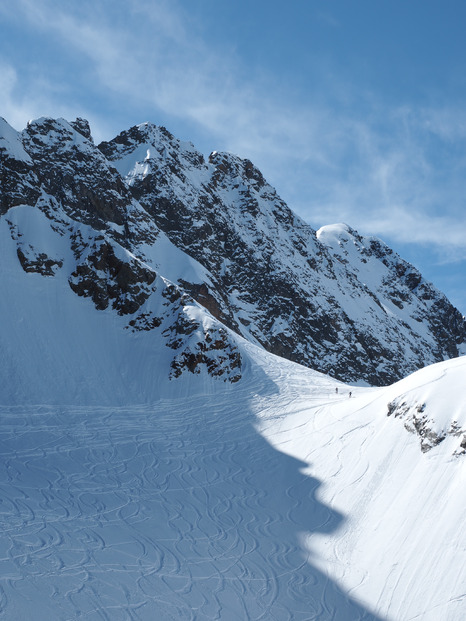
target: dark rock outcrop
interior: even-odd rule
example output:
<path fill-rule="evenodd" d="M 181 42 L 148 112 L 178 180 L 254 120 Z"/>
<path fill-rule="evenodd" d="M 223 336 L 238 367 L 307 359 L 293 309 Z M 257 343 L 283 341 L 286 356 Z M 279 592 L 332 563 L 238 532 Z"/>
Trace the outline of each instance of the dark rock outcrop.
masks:
<path fill-rule="evenodd" d="M 387 407 L 387 416 L 393 416 L 402 420 L 407 431 L 418 436 L 420 440 L 421 451 L 426 453 L 442 442 L 449 436 L 463 436 L 459 448 L 454 454 L 458 455 L 466 453 L 466 429 L 461 428 L 454 420 L 448 429 L 437 429 L 434 419 L 429 417 L 425 403 L 408 403 L 402 398 L 391 401 Z"/>

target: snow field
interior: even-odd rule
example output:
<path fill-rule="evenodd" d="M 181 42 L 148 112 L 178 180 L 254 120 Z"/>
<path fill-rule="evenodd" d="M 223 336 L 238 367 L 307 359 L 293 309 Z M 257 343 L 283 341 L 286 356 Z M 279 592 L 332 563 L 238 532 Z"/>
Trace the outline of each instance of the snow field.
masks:
<path fill-rule="evenodd" d="M 427 453 L 421 453 L 419 437 L 406 431 L 403 421 L 387 416 L 387 405 L 396 395 L 414 403 L 426 403 L 426 409 L 433 417 L 434 429 L 448 429 L 452 420 L 463 421 L 466 408 L 466 359 L 462 358 L 428 367 L 385 389 L 352 389 L 352 398 L 340 387 L 338 395 L 320 390 L 302 374 L 291 373 L 284 383 L 286 388 L 270 409 L 260 412 L 259 430 L 274 447 L 308 464 L 305 471 L 323 482 L 318 494 L 318 500 L 347 517 L 331 537 L 303 532 L 303 541 L 313 564 L 330 574 L 349 594 L 368 605 L 384 618 L 400 621 L 445 619 L 458 621 L 464 618 L 466 573 L 464 562 L 466 543 L 464 486 L 466 467 L 463 456 L 454 454 L 459 444 L 459 436 L 451 436 Z M 274 413 L 280 410 L 280 399 L 284 414 L 278 418 Z"/>
<path fill-rule="evenodd" d="M 401 420 L 386 416 L 386 405 L 394 395 L 425 390 L 426 384 L 441 386 L 466 367 L 462 359 L 430 367 L 385 390 L 348 387 L 329 378 L 270 355 L 249 344 L 242 344 L 243 380 L 231 386 L 202 375 L 168 382 L 165 395 L 144 406 L 1 406 L 0 445 L 3 475 L 0 490 L 0 618 L 11 619 L 232 619 L 311 619 L 462 620 L 464 607 L 464 459 L 453 456 L 454 438 L 448 438 L 428 453 L 421 453 L 418 438 L 405 430 Z M 465 396 L 460 392 L 450 398 L 452 404 Z"/>
<path fill-rule="evenodd" d="M 0 489 L 1 555 L 0 618 L 11 619 L 197 619 L 376 619 L 312 564 L 300 542 L 300 532 L 319 532 L 329 536 L 344 518 L 315 498 L 320 482 L 300 471 L 305 464 L 272 448 L 254 428 L 250 405 L 250 382 L 242 388 L 184 398 L 164 399 L 151 406 L 129 408 L 1 407 L 2 425 L 0 443 L 5 476 Z M 265 390 L 256 382 L 254 390 Z"/>

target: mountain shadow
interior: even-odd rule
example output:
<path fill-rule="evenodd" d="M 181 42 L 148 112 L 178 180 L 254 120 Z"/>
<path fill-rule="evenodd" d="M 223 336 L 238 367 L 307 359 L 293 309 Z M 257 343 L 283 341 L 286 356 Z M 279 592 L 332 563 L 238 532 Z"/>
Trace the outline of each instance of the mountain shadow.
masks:
<path fill-rule="evenodd" d="M 154 405 L 129 408 L 2 408 L 2 498 L 0 546 L 4 552 L 0 618 L 139 620 L 293 620 L 374 621 L 381 619 L 348 596 L 338 585 L 311 564 L 299 542 L 303 533 L 333 533 L 345 518 L 315 498 L 320 481 L 299 471 L 305 464 L 272 448 L 255 429 L 250 400 L 251 386 L 245 381 L 215 393 L 162 400 Z M 263 385 L 253 387 L 267 396 L 275 387 L 264 376 Z"/>

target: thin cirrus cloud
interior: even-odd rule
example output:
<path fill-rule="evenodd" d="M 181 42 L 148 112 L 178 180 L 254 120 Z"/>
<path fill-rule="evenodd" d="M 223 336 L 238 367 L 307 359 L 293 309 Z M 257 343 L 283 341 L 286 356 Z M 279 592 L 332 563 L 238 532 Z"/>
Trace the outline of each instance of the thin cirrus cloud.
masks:
<path fill-rule="evenodd" d="M 173 116 L 189 119 L 222 143 L 223 147 L 250 155 L 266 153 L 331 163 L 333 158 L 314 135 L 326 124 L 328 141 L 335 133 L 333 125 L 328 123 L 327 113 L 314 107 L 300 107 L 281 100 L 280 91 L 270 78 L 256 75 L 251 80 L 241 80 L 240 60 L 232 53 L 226 56 L 208 46 L 196 33 L 195 25 L 189 26 L 186 16 L 178 6 L 178 14 L 169 3 L 134 3 L 135 11 L 129 13 L 130 20 L 124 24 L 114 22 L 108 14 L 89 6 L 73 13 L 60 3 L 18 0 L 24 19 L 61 40 L 62 45 L 70 46 L 89 63 L 86 75 L 82 79 L 96 80 L 99 88 L 115 93 L 140 106 L 142 102 Z"/>
<path fill-rule="evenodd" d="M 417 110 L 406 107 L 390 108 L 370 93 L 322 69 L 314 97 L 303 101 L 292 90 L 283 91 L 277 77 L 256 67 L 246 67 L 241 55 L 227 42 L 221 50 L 211 45 L 187 8 L 174 1 L 82 2 L 71 6 L 54 0 L 17 0 L 14 11 L 5 2 L 0 9 L 5 18 L 23 21 L 74 62 L 75 72 L 70 82 L 58 86 L 46 66 L 38 66 L 32 82 L 5 59 L 0 84 L 3 95 L 3 115 L 13 124 L 20 125 L 20 118 L 58 113 L 63 116 L 84 113 L 90 118 L 96 138 L 109 138 L 124 127 L 115 127 L 105 109 L 105 102 L 113 98 L 134 115 L 150 113 L 150 118 L 134 118 L 134 122 L 162 118 L 193 127 L 193 135 L 185 136 L 196 141 L 196 133 L 215 149 L 230 150 L 253 160 L 296 210 L 315 226 L 342 219 L 365 233 L 372 233 L 395 241 L 434 245 L 442 256 L 454 261 L 466 258 L 466 222 L 463 212 L 465 159 L 457 154 L 466 139 L 466 116 L 458 106 Z M 90 93 L 87 100 L 79 100 L 80 87 Z M 91 100 L 101 98 L 101 108 Z"/>
<path fill-rule="evenodd" d="M 49 80 L 43 75 L 38 75 L 25 81 L 14 66 L 0 58 L 0 116 L 4 117 L 15 129 L 21 130 L 29 120 L 47 115 L 60 116 L 67 118 L 73 118 L 79 114 L 80 107 L 66 102 L 66 89 Z"/>

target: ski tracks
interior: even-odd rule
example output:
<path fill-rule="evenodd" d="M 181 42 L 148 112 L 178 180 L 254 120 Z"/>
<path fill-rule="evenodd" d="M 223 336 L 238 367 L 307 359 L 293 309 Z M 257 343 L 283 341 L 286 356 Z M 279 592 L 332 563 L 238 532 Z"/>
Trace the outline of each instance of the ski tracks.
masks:
<path fill-rule="evenodd" d="M 331 532 L 342 518 L 315 499 L 318 482 L 299 471 L 304 464 L 275 450 L 256 432 L 246 398 L 221 407 L 203 396 L 128 410 L 97 408 L 30 408 L 0 408 L 3 422 L 0 441 L 3 474 L 0 487 L 0 618 L 112 620 L 229 619 L 285 620 L 330 619 L 374 619 L 308 563 L 298 539 L 301 532 Z"/>

